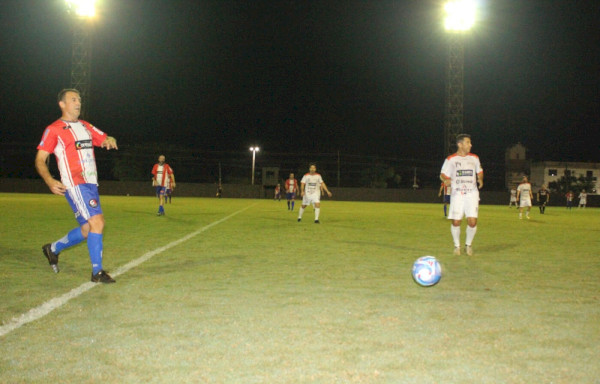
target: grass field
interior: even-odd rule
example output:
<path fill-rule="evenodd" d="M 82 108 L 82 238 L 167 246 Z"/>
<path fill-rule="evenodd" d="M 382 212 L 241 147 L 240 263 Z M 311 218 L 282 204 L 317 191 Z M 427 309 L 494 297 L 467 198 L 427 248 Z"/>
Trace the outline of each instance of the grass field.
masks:
<path fill-rule="evenodd" d="M 287 212 L 284 201 L 174 198 L 165 217 L 155 217 L 155 198 L 103 196 L 102 203 L 107 222 L 104 244 L 104 267 L 111 272 L 145 255 L 149 260 L 119 275 L 115 285 L 95 285 L 43 317 L 0 336 L 0 383 L 493 383 L 600 383 L 600 209 L 572 210 L 550 207 L 544 216 L 532 210 L 532 220 L 518 220 L 515 209 L 502 206 L 481 206 L 473 257 L 453 256 L 449 222 L 443 218 L 441 205 L 323 201 L 320 226 L 313 223 L 313 209 L 307 209 L 302 223 L 296 222 L 296 212 Z M 19 316 L 90 281 L 90 266 L 85 243 L 61 253 L 61 273 L 53 274 L 41 252 L 41 244 L 58 239 L 76 225 L 65 199 L 49 195 L 0 194 L 0 322 L 5 326 Z M 413 283 L 410 272 L 413 261 L 424 254 L 438 256 L 444 269 L 441 283 L 426 289 Z M 176 245 L 171 243 L 193 233 L 190 238 Z M 149 253 L 169 244 L 166 250 Z"/>

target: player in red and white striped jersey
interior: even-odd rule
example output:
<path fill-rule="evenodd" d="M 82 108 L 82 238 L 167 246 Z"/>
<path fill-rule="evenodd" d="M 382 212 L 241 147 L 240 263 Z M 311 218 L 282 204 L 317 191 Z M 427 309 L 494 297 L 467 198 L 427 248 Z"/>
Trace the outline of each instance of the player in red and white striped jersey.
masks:
<path fill-rule="evenodd" d="M 48 186 L 52 193 L 65 196 L 71 207 L 80 226 L 72 230 L 64 237 L 52 243 L 45 244 L 42 249 L 54 271 L 58 272 L 58 257 L 61 251 L 79 243 L 86 239 L 92 267 L 92 282 L 111 283 L 115 281 L 102 269 L 103 235 L 104 219 L 99 200 L 97 173 L 93 146 L 118 150 L 116 140 L 85 121 L 79 119 L 81 100 L 79 91 L 72 89 L 65 89 L 59 93 L 58 102 L 62 112 L 61 118 L 47 127 L 37 148 L 38 150 L 35 161 L 36 169 Z M 51 153 L 55 154 L 62 181 L 54 179 L 48 169 L 47 160 Z"/>
<path fill-rule="evenodd" d="M 160 155 L 158 159 L 158 163 L 153 166 L 152 172 L 159 197 L 159 209 L 157 215 L 161 216 L 165 214 L 164 209 L 165 196 L 167 192 L 167 190 L 171 190 L 175 188 L 175 179 L 173 169 L 164 161 L 166 160 L 164 155 Z"/>

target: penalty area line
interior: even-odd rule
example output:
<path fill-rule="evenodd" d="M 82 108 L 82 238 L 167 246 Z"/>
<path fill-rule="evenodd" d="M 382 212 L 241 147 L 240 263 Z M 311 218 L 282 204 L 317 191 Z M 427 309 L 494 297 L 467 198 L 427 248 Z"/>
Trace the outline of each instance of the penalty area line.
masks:
<path fill-rule="evenodd" d="M 4 336 L 26 324 L 37 320 L 43 317 L 62 306 L 72 299 L 76 298 L 91 289 L 102 284 L 87 282 L 58 297 L 53 298 L 17 317 L 0 326 L 0 337 Z M 167 250 L 183 243 L 213 227 L 218 225 L 243 212 L 257 204 L 253 204 L 207 225 L 181 238 L 156 249 L 148 252 L 141 256 L 116 269 L 111 275 L 117 277 L 140 265 L 155 256 Z"/>

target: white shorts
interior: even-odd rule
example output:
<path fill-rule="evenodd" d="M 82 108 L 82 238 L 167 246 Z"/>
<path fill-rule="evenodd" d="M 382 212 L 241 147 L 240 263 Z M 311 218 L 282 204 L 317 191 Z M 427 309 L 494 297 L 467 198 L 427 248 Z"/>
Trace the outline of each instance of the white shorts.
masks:
<path fill-rule="evenodd" d="M 313 205 L 317 203 L 320 203 L 320 194 L 307 194 L 305 193 L 304 197 L 303 195 L 302 205 L 304 206 Z"/>
<path fill-rule="evenodd" d="M 519 207 L 531 207 L 532 205 L 531 199 L 521 199 Z"/>
<path fill-rule="evenodd" d="M 511 197 L 510 202 L 515 202 L 516 204 L 516 197 Z"/>
<path fill-rule="evenodd" d="M 450 205 L 449 210 L 448 219 L 453 220 L 462 220 L 466 216 L 467 218 L 471 217 L 476 218 L 478 217 L 479 195 L 478 193 L 472 194 L 464 194 L 466 195 L 460 194 L 453 194 L 450 201 Z"/>

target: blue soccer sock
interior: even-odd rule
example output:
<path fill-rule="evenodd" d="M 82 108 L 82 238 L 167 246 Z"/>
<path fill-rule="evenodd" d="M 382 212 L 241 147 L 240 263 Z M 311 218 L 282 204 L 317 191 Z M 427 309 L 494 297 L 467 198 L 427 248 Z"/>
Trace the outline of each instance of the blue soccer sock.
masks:
<path fill-rule="evenodd" d="M 291 209 L 293 212 L 294 209 L 295 201 L 292 201 L 291 204 Z"/>
<path fill-rule="evenodd" d="M 51 249 L 55 254 L 59 254 L 63 250 L 72 246 L 76 245 L 85 240 L 81 231 L 81 227 L 77 227 L 72 230 L 66 235 L 62 238 L 51 244 Z"/>
<path fill-rule="evenodd" d="M 448 206 L 444 205 L 444 215 L 447 216 L 447 207 Z"/>
<path fill-rule="evenodd" d="M 92 273 L 95 274 L 102 270 L 102 262 L 103 240 L 103 235 L 101 234 L 89 232 L 87 242 L 89 253 L 90 259 L 92 266 Z"/>

